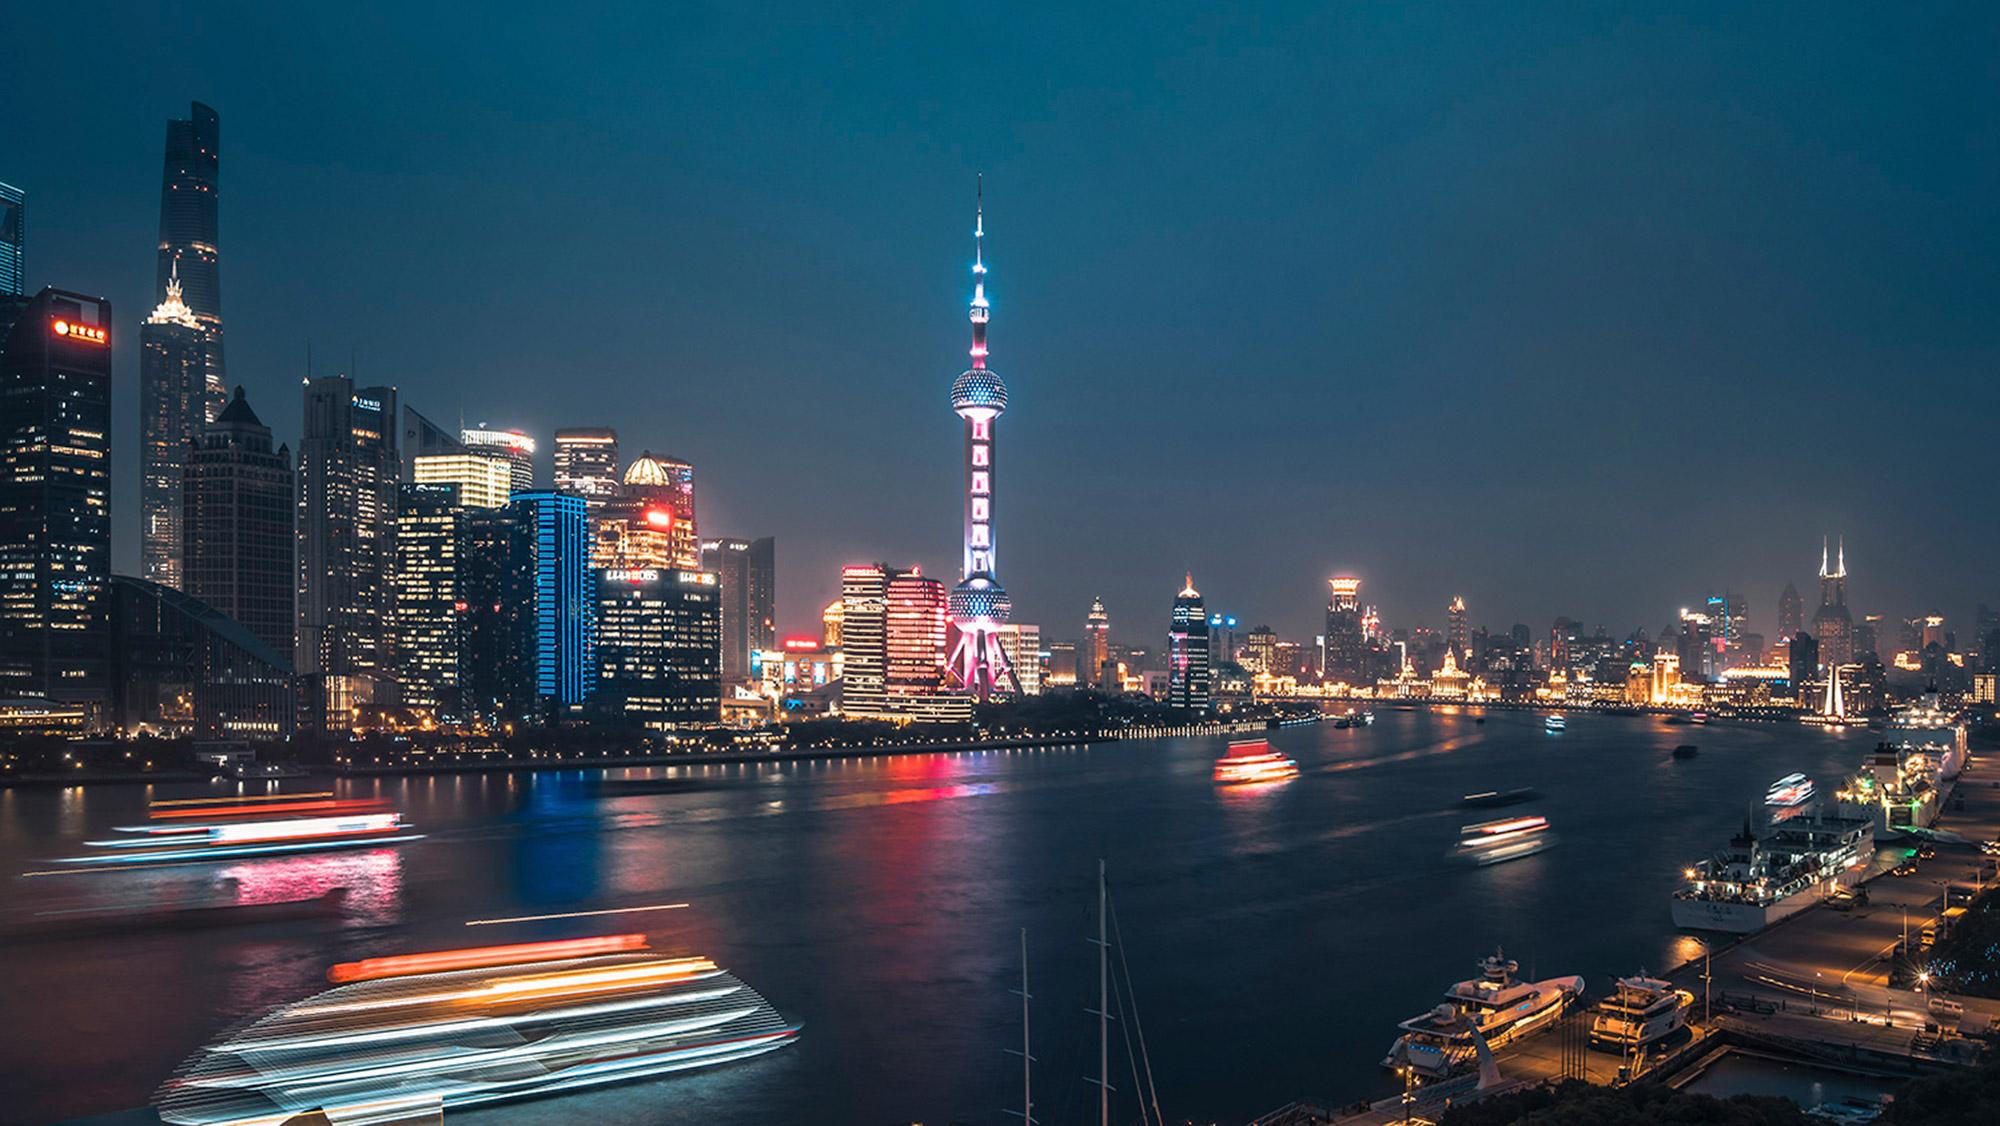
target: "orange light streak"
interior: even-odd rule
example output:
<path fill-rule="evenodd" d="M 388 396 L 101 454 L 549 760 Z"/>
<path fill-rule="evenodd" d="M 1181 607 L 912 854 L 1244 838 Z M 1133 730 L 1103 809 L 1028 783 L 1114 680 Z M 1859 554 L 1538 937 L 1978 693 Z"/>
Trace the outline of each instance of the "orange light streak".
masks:
<path fill-rule="evenodd" d="M 388 956 L 337 964 L 329 969 L 327 977 L 333 983 L 347 983 L 415 974 L 479 968 L 643 950 L 648 946 L 646 936 L 639 934 L 615 935 Z"/>

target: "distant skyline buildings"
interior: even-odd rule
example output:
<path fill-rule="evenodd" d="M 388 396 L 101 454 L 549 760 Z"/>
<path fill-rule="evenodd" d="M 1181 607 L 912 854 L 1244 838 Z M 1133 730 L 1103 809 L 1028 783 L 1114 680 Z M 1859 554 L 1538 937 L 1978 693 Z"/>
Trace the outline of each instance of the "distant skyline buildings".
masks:
<path fill-rule="evenodd" d="M 1853 661 L 1853 620 L 1847 605 L 1846 583 L 1847 579 L 1843 535 L 1830 567 L 1826 542 L 1823 538 L 1820 572 L 1821 603 L 1813 618 L 1815 638 L 1818 644 L 1820 661 L 1826 666 L 1835 668 Z"/>
<path fill-rule="evenodd" d="M 584 496 L 593 514 L 620 491 L 621 481 L 618 439 L 615 430 L 607 427 L 558 428 L 554 433 L 553 470 L 555 489 Z"/>

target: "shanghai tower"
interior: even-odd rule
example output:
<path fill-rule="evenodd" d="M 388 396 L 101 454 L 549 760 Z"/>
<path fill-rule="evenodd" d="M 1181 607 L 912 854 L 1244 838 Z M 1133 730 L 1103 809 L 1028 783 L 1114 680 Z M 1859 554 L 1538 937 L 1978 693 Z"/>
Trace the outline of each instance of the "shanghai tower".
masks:
<path fill-rule="evenodd" d="M 193 101 L 188 119 L 170 119 L 166 127 L 156 280 L 156 302 L 167 301 L 169 285 L 177 274 L 183 303 L 210 333 L 207 373 L 208 417 L 212 419 L 226 403 L 218 233 L 219 115 L 209 106 Z"/>
<path fill-rule="evenodd" d="M 982 190 L 975 223 L 974 295 L 969 310 L 972 336 L 971 367 L 956 378 L 951 389 L 952 407 L 964 423 L 966 480 L 963 579 L 948 595 L 948 611 L 956 638 L 949 663 L 954 683 L 982 702 L 1002 693 L 1018 694 L 1018 683 L 998 637 L 1011 614 L 1011 601 L 996 577 L 994 525 L 994 492 L 996 468 L 995 427 L 1007 404 L 1007 389 L 997 374 L 986 368 L 989 307 L 984 288 Z"/>

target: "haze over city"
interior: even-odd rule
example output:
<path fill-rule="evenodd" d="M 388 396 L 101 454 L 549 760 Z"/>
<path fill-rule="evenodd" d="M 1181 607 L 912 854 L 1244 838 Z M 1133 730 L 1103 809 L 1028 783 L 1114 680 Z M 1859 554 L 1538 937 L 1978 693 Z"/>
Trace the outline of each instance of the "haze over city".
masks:
<path fill-rule="evenodd" d="M 1358 573 L 1387 619 L 1437 627 L 1453 594 L 1496 629 L 1565 614 L 1616 633 L 1658 627 L 1711 589 L 1738 591 L 1765 632 L 1785 581 L 1809 586 L 1821 534 L 1846 534 L 1858 608 L 1964 619 L 1991 590 L 1996 334 L 1994 16 L 1939 8 L 1820 19 L 1816 8 L 1497 13 L 1292 6 L 1225 12 L 991 5 L 913 9 L 884 20 L 808 5 L 781 16 L 682 8 L 602 14 L 521 6 L 475 18 L 398 9 L 120 8 L 82 37 L 62 10 L 16 11 L 13 87 L 61 91 L 48 112 L 16 120 L 0 152 L 31 198 L 28 280 L 102 292 L 128 317 L 151 307 L 159 121 L 198 97 L 223 113 L 223 283 L 229 305 L 231 370 L 282 440 L 297 443 L 296 393 L 310 342 L 317 373 L 354 370 L 441 421 L 523 427 L 616 424 L 625 449 L 678 454 L 697 466 L 703 531 L 778 538 L 780 632 L 811 632 L 847 561 L 911 560 L 948 580 L 958 564 L 958 436 L 943 390 L 962 361 L 974 173 L 986 173 L 993 361 L 1010 386 L 1006 575 L 1018 618 L 1070 633 L 1099 594 L 1121 639 L 1158 644 L 1171 595 L 1191 568 L 1213 608 L 1310 638 L 1333 572 Z M 135 445 L 117 442 L 114 466 L 114 564 L 132 571 L 137 554 Z M 136 433 L 135 350 L 117 355 L 115 431 Z"/>

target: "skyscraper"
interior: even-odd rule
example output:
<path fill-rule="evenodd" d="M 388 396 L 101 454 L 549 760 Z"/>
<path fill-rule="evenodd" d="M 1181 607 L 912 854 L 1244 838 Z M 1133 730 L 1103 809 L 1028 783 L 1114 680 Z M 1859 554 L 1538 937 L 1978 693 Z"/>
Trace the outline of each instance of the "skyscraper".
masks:
<path fill-rule="evenodd" d="M 8 325 L 0 355 L 0 530 L 0 695 L 43 697 L 84 706 L 92 726 L 105 722 L 110 687 L 109 460 L 111 431 L 111 306 L 103 300 L 45 287 L 36 297 L 0 297 L 0 325 Z"/>
<path fill-rule="evenodd" d="M 536 688 L 535 666 L 529 654 L 535 643 L 533 547 L 527 530 L 513 509 L 467 509 L 462 584 L 466 608 L 460 627 L 460 670 L 462 706 L 466 714 L 499 723 L 527 722 L 541 713 Z"/>
<path fill-rule="evenodd" d="M 301 728 L 319 733 L 350 726 L 373 697 L 374 679 L 382 669 L 388 644 L 387 599 L 399 467 L 397 392 L 387 387 L 357 389 L 347 376 L 308 377 L 303 384 L 304 413 L 298 474 L 297 560 L 299 569 L 295 666 L 300 677 Z"/>
<path fill-rule="evenodd" d="M 1803 627 L 1803 606 L 1802 599 L 1794 584 L 1788 581 L 1778 601 L 1778 637 L 1785 639 L 1789 639 L 1797 635 Z"/>
<path fill-rule="evenodd" d="M 467 508 L 500 508 L 506 505 L 514 490 L 513 466 L 507 460 L 468 451 L 422 454 L 410 459 L 409 479 L 414 483 L 432 485 L 449 485 L 456 487 L 458 503 Z"/>
<path fill-rule="evenodd" d="M 1205 711 L 1210 701 L 1208 622 L 1202 597 L 1193 586 L 1190 572 L 1183 588 L 1174 599 L 1168 644 L 1168 704 L 1173 707 Z"/>
<path fill-rule="evenodd" d="M 888 712 L 897 718 L 920 722 L 963 722 L 971 717 L 971 696 L 956 689 L 946 661 L 949 633 L 947 592 L 941 582 L 913 571 L 896 574 L 885 589 L 884 688 Z"/>
<path fill-rule="evenodd" d="M 700 546 L 696 516 L 694 476 L 690 462 L 645 452 L 627 468 L 622 480 L 619 496 L 604 506 L 607 517 L 613 509 L 625 514 L 644 513 L 648 524 L 667 539 L 670 565 L 684 569 L 698 569 L 700 565 Z"/>
<path fill-rule="evenodd" d="M 183 484 L 190 447 L 202 436 L 213 413 L 208 392 L 211 334 L 183 300 L 183 286 L 176 273 L 170 273 L 164 298 L 141 327 L 141 548 L 143 576 L 173 589 L 183 589 Z"/>
<path fill-rule="evenodd" d="M 295 566 L 295 478 L 288 448 L 272 446 L 272 433 L 251 408 L 239 386 L 232 401 L 209 425 L 188 455 L 185 470 L 182 565 L 183 591 L 240 624 L 290 666 L 294 652 L 295 604 L 298 575 Z"/>
<path fill-rule="evenodd" d="M 1038 696 L 1042 690 L 1040 651 L 1040 631 L 1038 626 L 1011 622 L 1002 628 L 998 635 L 1011 667 L 1015 673 L 1023 696 Z"/>
<path fill-rule="evenodd" d="M 618 443 L 615 430 L 603 427 L 560 428 L 555 432 L 553 457 L 555 486 L 558 491 L 570 492 L 585 497 L 593 514 L 607 501 L 618 495 L 620 486 Z"/>
<path fill-rule="evenodd" d="M 715 722 L 720 715 L 721 585 L 714 571 L 646 567 L 597 570 L 596 645 L 599 678 L 594 707 L 639 725 L 660 729 Z"/>
<path fill-rule="evenodd" d="M 25 196 L 23 190 L 0 182 L 0 297 L 23 295 L 25 287 Z"/>
<path fill-rule="evenodd" d="M 751 655 L 757 651 L 775 648 L 775 542 L 770 536 L 754 540 L 728 539 L 702 541 L 701 568 L 720 575 L 721 623 L 721 676 L 728 683 L 746 682 L 751 676 Z"/>
<path fill-rule="evenodd" d="M 975 222 L 974 292 L 969 311 L 971 326 L 971 367 L 959 375 L 950 390 L 953 409 L 963 422 L 965 441 L 964 555 L 961 580 L 949 595 L 949 611 L 956 638 L 950 664 L 955 682 L 982 702 L 1002 692 L 1020 692 L 996 635 L 1011 615 L 1011 601 L 997 579 L 994 525 L 996 459 L 995 425 L 1007 406 L 1007 389 L 999 376 L 986 368 L 989 307 L 984 288 L 982 189 Z"/>
<path fill-rule="evenodd" d="M 549 491 L 532 491 L 515 493 L 508 508 L 523 529 L 529 553 L 525 565 L 529 577 L 529 659 L 540 710 L 545 716 L 578 705 L 597 685 L 592 632 L 597 593 L 590 575 L 590 543 L 586 502 L 580 497 Z"/>
<path fill-rule="evenodd" d="M 219 118 L 214 109 L 195 101 L 186 120 L 169 120 L 166 125 L 156 275 L 156 302 L 167 303 L 169 285 L 178 279 L 188 310 L 208 333 L 206 379 L 207 417 L 211 417 L 223 407 L 226 387 L 219 260 Z"/>
<path fill-rule="evenodd" d="M 840 642 L 844 655 L 841 711 L 855 717 L 877 717 L 887 714 L 886 669 L 887 588 L 898 571 L 883 563 L 843 567 Z"/>
<path fill-rule="evenodd" d="M 510 492 L 522 492 L 534 489 L 536 444 L 533 438 L 518 430 L 495 430 L 483 426 L 461 429 L 459 441 L 473 453 L 503 460 L 509 467 Z"/>
<path fill-rule="evenodd" d="M 1469 617 L 1465 601 L 1462 596 L 1455 596 L 1447 608 L 1448 619 L 1447 632 L 1447 643 L 1449 652 L 1462 664 L 1470 654 L 1470 638 Z"/>
<path fill-rule="evenodd" d="M 1358 685 L 1369 681 L 1364 631 L 1358 595 L 1361 579 L 1350 576 L 1336 576 L 1329 579 L 1329 599 L 1326 610 L 1324 678 L 1339 683 Z"/>
<path fill-rule="evenodd" d="M 1101 599 L 1094 597 L 1085 622 L 1085 639 L 1081 658 L 1083 662 L 1082 680 L 1089 687 L 1102 688 L 1110 674 L 1110 653 L 1108 613 Z"/>
<path fill-rule="evenodd" d="M 456 718 L 461 711 L 464 680 L 462 623 L 469 605 L 466 593 L 467 511 L 459 500 L 457 486 L 447 483 L 410 483 L 399 486 L 395 533 L 389 577 L 390 667 L 398 686 L 401 706 L 417 716 L 437 719 Z"/>
<path fill-rule="evenodd" d="M 1834 564 L 1830 567 L 1827 546 L 1823 538 L 1822 561 L 1820 570 L 1821 604 L 1814 616 L 1814 632 L 1818 644 L 1820 662 L 1831 670 L 1850 663 L 1854 655 L 1852 642 L 1853 622 L 1846 601 L 1847 572 L 1844 559 L 1844 540 L 1840 543 Z"/>

